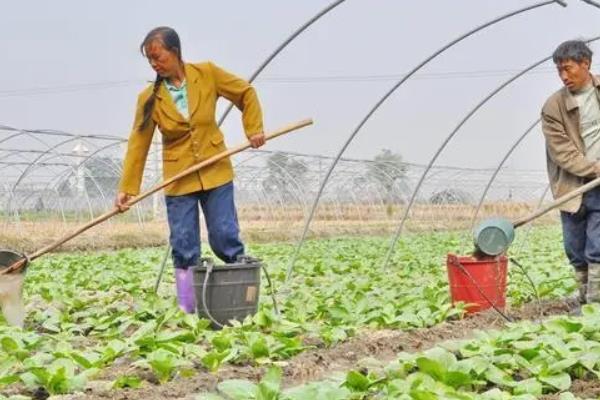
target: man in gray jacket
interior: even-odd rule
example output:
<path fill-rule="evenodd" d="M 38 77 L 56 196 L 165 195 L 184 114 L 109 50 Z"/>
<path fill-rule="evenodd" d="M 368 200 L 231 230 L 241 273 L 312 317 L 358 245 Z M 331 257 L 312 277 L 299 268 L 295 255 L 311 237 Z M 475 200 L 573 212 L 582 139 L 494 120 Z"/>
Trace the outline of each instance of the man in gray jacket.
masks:
<path fill-rule="evenodd" d="M 575 40 L 562 43 L 554 52 L 553 59 L 564 87 L 552 95 L 545 103 L 542 110 L 542 128 L 546 141 L 548 175 L 552 192 L 555 198 L 572 191 L 600 175 L 600 80 L 591 74 L 592 52 L 584 41 Z M 597 188 L 564 204 L 561 208 L 561 217 L 564 245 L 567 257 L 574 268 L 578 283 L 581 303 L 600 302 L 600 189 Z"/>

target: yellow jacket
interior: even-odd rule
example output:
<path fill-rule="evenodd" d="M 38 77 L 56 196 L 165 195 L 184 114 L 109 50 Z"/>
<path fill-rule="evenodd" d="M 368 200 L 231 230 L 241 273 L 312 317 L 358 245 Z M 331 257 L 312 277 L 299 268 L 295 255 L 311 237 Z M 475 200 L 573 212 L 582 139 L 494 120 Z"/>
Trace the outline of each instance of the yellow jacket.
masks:
<path fill-rule="evenodd" d="M 133 127 L 128 143 L 119 190 L 132 195 L 139 194 L 144 169 L 155 126 L 162 132 L 163 152 L 163 175 L 165 180 L 189 167 L 226 150 L 224 139 L 215 119 L 216 103 L 220 95 L 233 102 L 242 112 L 242 122 L 247 137 L 263 132 L 262 113 L 258 97 L 250 84 L 210 62 L 196 64 L 184 64 L 189 110 L 189 120 L 182 116 L 178 111 L 164 83 L 159 87 L 151 120 L 146 128 L 141 129 L 140 125 L 143 118 L 143 106 L 152 93 L 153 85 L 142 91 L 138 97 L 136 113 Z M 233 170 L 230 159 L 226 158 L 197 172 L 184 177 L 165 188 L 166 195 L 180 195 L 213 188 L 229 182 L 233 179 Z"/>

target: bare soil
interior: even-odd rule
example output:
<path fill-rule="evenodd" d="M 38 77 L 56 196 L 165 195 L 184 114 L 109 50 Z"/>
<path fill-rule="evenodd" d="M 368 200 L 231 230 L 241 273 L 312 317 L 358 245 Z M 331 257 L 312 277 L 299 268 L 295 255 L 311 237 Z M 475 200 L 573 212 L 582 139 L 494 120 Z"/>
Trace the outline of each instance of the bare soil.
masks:
<path fill-rule="evenodd" d="M 363 330 L 356 336 L 345 342 L 327 349 L 322 343 L 310 343 L 316 347 L 288 360 L 283 367 L 284 373 L 284 385 L 288 387 L 326 378 L 337 372 L 342 372 L 357 367 L 360 361 L 368 358 L 375 359 L 382 363 L 388 363 L 394 360 L 399 351 L 411 352 L 424 350 L 442 342 L 455 339 L 469 339 L 476 330 L 501 329 L 508 323 L 495 311 L 485 311 L 462 319 L 445 322 L 431 328 L 408 331 L 386 330 Z M 195 376 L 187 378 L 178 377 L 160 386 L 148 372 L 130 367 L 124 361 L 124 365 L 116 365 L 104 372 L 100 380 L 92 382 L 85 393 L 51 397 L 54 399 L 70 400 L 89 399 L 145 400 L 166 399 L 193 399 L 196 394 L 207 391 L 214 391 L 219 381 L 236 378 L 259 381 L 264 372 L 264 368 L 251 365 L 230 365 L 222 368 L 216 373 L 210 373 L 198 364 Z M 528 304 L 521 308 L 507 311 L 512 320 L 539 320 L 551 315 L 564 314 L 573 311 L 577 303 L 571 299 Z M 124 374 L 137 375 L 146 380 L 140 389 L 113 390 L 109 388 L 111 380 Z M 600 393 L 600 381 L 574 381 L 573 392 L 595 397 Z"/>
<path fill-rule="evenodd" d="M 596 379 L 584 380 L 579 379 L 577 380 L 573 380 L 572 385 L 569 391 L 579 398 L 588 399 L 596 399 L 600 398 L 600 380 Z M 559 394 L 552 394 L 550 395 L 545 395 L 540 399 L 545 400 L 559 400 Z"/>

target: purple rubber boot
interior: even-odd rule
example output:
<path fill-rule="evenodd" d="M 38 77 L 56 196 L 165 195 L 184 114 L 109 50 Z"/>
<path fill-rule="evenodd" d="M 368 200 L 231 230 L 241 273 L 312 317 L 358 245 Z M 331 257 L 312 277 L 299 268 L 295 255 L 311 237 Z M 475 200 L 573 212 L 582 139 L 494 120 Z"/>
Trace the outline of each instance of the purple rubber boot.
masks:
<path fill-rule="evenodd" d="M 179 268 L 175 268 L 176 288 L 178 302 L 180 309 L 186 313 L 191 314 L 195 312 L 195 296 L 193 284 L 193 273 L 191 268 L 185 269 Z"/>

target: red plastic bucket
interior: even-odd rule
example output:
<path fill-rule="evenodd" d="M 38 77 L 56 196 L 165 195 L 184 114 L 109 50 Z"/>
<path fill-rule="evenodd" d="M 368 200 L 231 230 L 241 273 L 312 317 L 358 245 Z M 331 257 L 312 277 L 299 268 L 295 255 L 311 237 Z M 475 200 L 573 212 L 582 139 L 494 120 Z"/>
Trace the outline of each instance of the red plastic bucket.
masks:
<path fill-rule="evenodd" d="M 507 266 L 508 262 L 507 256 L 502 256 L 479 259 L 468 256 L 457 256 L 453 254 L 447 254 L 447 268 L 451 298 L 453 304 L 460 301 L 469 304 L 466 308 L 467 312 L 473 313 L 490 308 L 493 304 L 500 309 L 504 308 L 506 301 Z"/>

